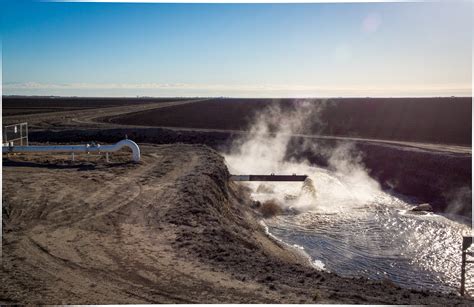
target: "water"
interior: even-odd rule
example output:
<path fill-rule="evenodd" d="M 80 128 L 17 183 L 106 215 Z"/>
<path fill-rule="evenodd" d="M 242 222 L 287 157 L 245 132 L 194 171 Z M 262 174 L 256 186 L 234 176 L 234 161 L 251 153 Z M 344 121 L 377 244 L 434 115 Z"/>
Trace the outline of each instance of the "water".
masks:
<path fill-rule="evenodd" d="M 462 236 L 469 234 L 469 227 L 465 225 L 435 214 L 416 214 L 410 211 L 413 206 L 398 198 L 380 190 L 377 184 L 360 173 L 338 173 L 315 167 L 309 167 L 311 182 L 303 184 L 299 183 L 281 183 L 269 184 L 249 183 L 254 192 L 253 198 L 259 200 L 275 199 L 280 200 L 282 206 L 295 209 L 302 213 L 296 214 L 292 213 L 264 220 L 270 233 L 288 244 L 302 247 L 315 263 L 320 267 L 343 276 L 362 276 L 374 279 L 387 279 L 403 287 L 448 292 L 457 292 L 460 285 L 461 248 Z M 467 289 L 474 294 L 474 264 L 467 277 Z"/>
<path fill-rule="evenodd" d="M 265 220 L 269 233 L 284 242 L 304 249 L 316 266 L 344 276 L 362 276 L 374 279 L 387 279 L 403 287 L 453 292 L 458 291 L 460 284 L 461 246 L 462 236 L 470 233 L 469 227 L 435 214 L 416 215 L 411 212 L 412 205 L 381 190 L 379 183 L 369 176 L 363 164 L 363 154 L 350 142 L 340 142 L 331 146 L 304 141 L 297 145 L 291 142 L 291 135 L 308 129 L 307 124 L 318 122 L 321 110 L 310 103 L 302 103 L 292 111 L 283 111 L 277 108 L 270 108 L 260 112 L 249 132 L 233 143 L 229 152 L 224 155 L 231 174 L 307 174 L 313 182 L 299 183 L 249 183 L 253 198 L 260 201 L 270 200 L 286 209 L 287 214 Z M 287 153 L 308 151 L 325 158 L 328 169 L 316 167 L 304 161 L 288 161 Z M 467 277 L 469 290 L 474 290 L 474 264 Z"/>

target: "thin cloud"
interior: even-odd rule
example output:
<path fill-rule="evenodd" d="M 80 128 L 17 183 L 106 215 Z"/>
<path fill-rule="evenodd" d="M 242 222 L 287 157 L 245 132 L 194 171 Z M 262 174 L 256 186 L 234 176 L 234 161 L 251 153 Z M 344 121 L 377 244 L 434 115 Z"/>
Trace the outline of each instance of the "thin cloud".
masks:
<path fill-rule="evenodd" d="M 15 82 L 2 84 L 6 94 L 30 93 L 50 91 L 53 95 L 65 91 L 72 92 L 80 96 L 82 91 L 102 91 L 106 93 L 110 91 L 130 91 L 131 96 L 141 91 L 161 93 L 167 93 L 171 92 L 176 94 L 193 95 L 218 96 L 226 95 L 238 97 L 253 96 L 306 97 L 359 97 L 372 96 L 376 97 L 401 96 L 469 96 L 471 92 L 471 84 L 435 84 L 372 86 L 356 86 L 352 85 L 342 86 L 324 86 L 293 84 L 204 84 L 177 83 L 67 83 Z"/>

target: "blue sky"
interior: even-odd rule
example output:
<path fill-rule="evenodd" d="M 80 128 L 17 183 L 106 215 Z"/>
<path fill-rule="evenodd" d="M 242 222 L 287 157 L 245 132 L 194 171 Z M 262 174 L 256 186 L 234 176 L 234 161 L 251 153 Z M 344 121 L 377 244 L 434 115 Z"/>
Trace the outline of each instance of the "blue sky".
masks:
<path fill-rule="evenodd" d="M 280 4 L 131 4 L 109 3 L 59 3 L 16 1 L 2 1 L 1 17 L 3 94 L 99 96 L 222 96 L 249 97 L 444 96 L 471 96 L 472 72 L 472 2 L 454 3 Z"/>

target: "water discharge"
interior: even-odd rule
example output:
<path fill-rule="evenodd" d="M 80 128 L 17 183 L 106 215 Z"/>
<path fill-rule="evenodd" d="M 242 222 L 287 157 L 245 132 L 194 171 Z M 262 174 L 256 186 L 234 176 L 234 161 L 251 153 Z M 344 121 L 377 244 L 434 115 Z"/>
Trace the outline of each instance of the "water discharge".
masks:
<path fill-rule="evenodd" d="M 403 287 L 453 292 L 459 290 L 462 235 L 469 235 L 470 227 L 436 214 L 417 214 L 411 211 L 413 205 L 382 190 L 377 182 L 368 175 L 357 153 L 350 144 L 345 143 L 333 148 L 311 148 L 326 151 L 329 165 L 326 169 L 303 162 L 288 161 L 285 156 L 291 133 L 295 133 L 309 117 L 319 113 L 312 110 L 305 110 L 306 105 L 302 104 L 299 109 L 286 114 L 274 109 L 259 116 L 249 135 L 235 143 L 232 151 L 225 156 L 230 172 L 236 174 L 305 174 L 310 177 L 303 183 L 247 183 L 252 190 L 252 198 L 263 202 L 267 200 L 277 201 L 286 214 L 264 220 L 270 233 L 288 244 L 302 247 L 315 263 L 327 270 L 345 276 L 362 276 L 374 279 L 387 279 Z M 474 290 L 474 274 L 467 277 L 468 290 Z M 269 127 L 276 126 L 281 128 L 275 130 Z"/>

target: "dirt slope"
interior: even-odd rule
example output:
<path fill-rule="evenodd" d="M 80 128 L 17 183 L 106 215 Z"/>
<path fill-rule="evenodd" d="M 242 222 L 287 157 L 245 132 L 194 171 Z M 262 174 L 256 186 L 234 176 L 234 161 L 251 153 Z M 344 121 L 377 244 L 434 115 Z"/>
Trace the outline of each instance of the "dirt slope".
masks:
<path fill-rule="evenodd" d="M 388 282 L 370 282 L 363 279 L 347 279 L 314 270 L 305 258 L 267 237 L 258 222 L 258 216 L 250 210 L 243 189 L 227 181 L 229 175 L 221 157 L 214 151 L 202 145 L 176 145 L 143 146 L 143 161 L 139 164 L 123 163 L 129 156 L 113 155 L 114 163 L 107 167 L 103 161 L 61 162 L 64 157 L 50 158 L 39 156 L 29 160 L 19 155 L 3 162 L 3 253 L 0 283 L 0 303 L 68 304 L 153 303 L 250 303 L 267 302 L 318 303 L 402 303 L 406 304 L 433 303 L 443 304 L 468 303 L 455 296 L 443 296 L 401 289 Z"/>

